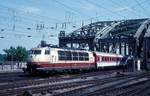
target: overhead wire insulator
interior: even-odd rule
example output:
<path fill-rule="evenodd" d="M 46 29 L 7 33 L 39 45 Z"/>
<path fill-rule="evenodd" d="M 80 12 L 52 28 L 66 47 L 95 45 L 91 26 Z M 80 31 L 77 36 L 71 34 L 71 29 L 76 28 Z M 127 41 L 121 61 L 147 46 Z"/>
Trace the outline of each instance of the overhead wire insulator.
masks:
<path fill-rule="evenodd" d="M 55 27 L 55 31 L 56 29 L 57 31 L 58 23 L 56 23 Z"/>
<path fill-rule="evenodd" d="M 27 30 L 31 30 L 31 28 L 27 28 Z"/>
<path fill-rule="evenodd" d="M 14 23 L 12 31 L 15 31 L 15 25 Z"/>
<path fill-rule="evenodd" d="M 29 37 L 33 37 L 30 35 L 26 36 Z"/>
<path fill-rule="evenodd" d="M 52 29 L 54 29 L 54 27 L 49 27 Z"/>
<path fill-rule="evenodd" d="M 4 29 L 1 29 L 1 31 L 4 31 Z"/>
<path fill-rule="evenodd" d="M 82 19 L 82 28 L 84 25 L 84 21 Z"/>
<path fill-rule="evenodd" d="M 43 28 L 43 25 L 41 23 L 40 25 L 40 30 L 44 29 Z"/>
<path fill-rule="evenodd" d="M 1 36 L 0 37 L 1 38 L 3 39 L 5 37 Z"/>
<path fill-rule="evenodd" d="M 64 29 L 64 23 L 62 23 L 62 29 Z"/>
<path fill-rule="evenodd" d="M 39 30 L 39 25 L 37 23 L 36 30 Z"/>
<path fill-rule="evenodd" d="M 74 25 L 71 27 L 76 28 L 76 26 Z"/>
<path fill-rule="evenodd" d="M 64 24 L 64 29 L 66 29 L 66 21 Z"/>
<path fill-rule="evenodd" d="M 42 25 L 42 29 L 46 28 L 45 27 L 43 23 Z"/>

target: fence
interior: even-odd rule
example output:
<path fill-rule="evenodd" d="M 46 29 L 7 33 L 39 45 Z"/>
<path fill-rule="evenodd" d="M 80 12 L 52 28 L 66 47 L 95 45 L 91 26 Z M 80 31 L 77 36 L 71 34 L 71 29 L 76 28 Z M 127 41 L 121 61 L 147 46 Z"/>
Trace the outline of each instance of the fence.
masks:
<path fill-rule="evenodd" d="M 0 61 L 0 70 L 6 70 L 4 71 L 10 70 L 14 70 L 21 69 L 26 67 L 26 62 L 22 62 L 18 61 L 20 62 L 14 61 Z"/>

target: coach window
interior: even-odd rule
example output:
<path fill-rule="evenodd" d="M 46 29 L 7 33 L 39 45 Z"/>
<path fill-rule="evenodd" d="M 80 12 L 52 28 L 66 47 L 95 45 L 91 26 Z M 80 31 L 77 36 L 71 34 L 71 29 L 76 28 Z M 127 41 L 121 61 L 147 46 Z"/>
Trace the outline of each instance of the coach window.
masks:
<path fill-rule="evenodd" d="M 113 61 L 115 61 L 115 57 L 113 57 Z"/>
<path fill-rule="evenodd" d="M 111 57 L 107 57 L 107 61 L 109 62 L 109 58 Z"/>
<path fill-rule="evenodd" d="M 106 61 L 106 57 L 103 57 L 103 61 Z"/>
<path fill-rule="evenodd" d="M 106 61 L 106 57 L 104 57 L 104 61 Z"/>
<path fill-rule="evenodd" d="M 109 61 L 109 57 L 105 57 L 107 58 L 106 61 Z"/>
<path fill-rule="evenodd" d="M 103 57 L 103 61 L 105 61 L 105 57 Z"/>
<path fill-rule="evenodd" d="M 45 50 L 45 55 L 49 55 L 50 54 L 50 50 Z"/>
<path fill-rule="evenodd" d="M 104 57 L 102 57 L 102 61 L 104 61 Z"/>
<path fill-rule="evenodd" d="M 105 61 L 105 57 L 103 57 L 103 61 Z"/>
<path fill-rule="evenodd" d="M 122 60 L 120 59 L 122 58 L 118 58 L 118 61 Z"/>
<path fill-rule="evenodd" d="M 117 58 L 117 61 L 119 61 L 119 58 Z"/>

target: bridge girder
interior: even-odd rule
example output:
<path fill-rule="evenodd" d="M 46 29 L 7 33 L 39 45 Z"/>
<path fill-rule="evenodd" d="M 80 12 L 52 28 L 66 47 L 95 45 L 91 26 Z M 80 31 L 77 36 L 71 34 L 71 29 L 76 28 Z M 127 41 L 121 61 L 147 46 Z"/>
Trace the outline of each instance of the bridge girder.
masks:
<path fill-rule="evenodd" d="M 138 40 L 140 40 L 140 39 L 146 31 L 148 27 L 146 26 L 149 26 L 150 20 L 146 18 L 147 19 L 134 19 L 128 20 L 110 21 L 104 21 L 92 23 L 82 27 L 74 31 L 69 34 L 65 34 L 65 32 L 60 33 L 59 38 L 59 43 L 60 47 L 66 47 L 68 43 L 69 44 L 73 45 L 75 43 L 80 45 L 78 47 L 82 48 L 83 47 L 88 47 L 82 45 L 88 45 L 89 49 L 89 50 L 93 50 L 102 51 L 101 48 L 101 47 L 115 45 L 114 43 L 119 44 L 120 44 L 120 41 L 126 45 L 131 46 L 133 47 L 133 51 L 136 47 L 134 44 L 136 44 L 137 44 Z M 130 40 L 133 40 L 130 42 L 126 42 Z M 116 42 L 111 42 L 114 40 Z M 72 46 L 70 47 L 74 47 L 76 46 Z M 134 43 L 133 45 L 133 41 Z M 81 44 L 82 46 L 80 46 Z"/>

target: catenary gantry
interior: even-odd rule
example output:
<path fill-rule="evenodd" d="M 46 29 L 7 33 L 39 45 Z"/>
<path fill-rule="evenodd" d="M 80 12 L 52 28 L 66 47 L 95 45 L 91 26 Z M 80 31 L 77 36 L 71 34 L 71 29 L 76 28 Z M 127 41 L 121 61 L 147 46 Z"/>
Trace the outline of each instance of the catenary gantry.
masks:
<path fill-rule="evenodd" d="M 69 34 L 65 34 L 65 31 L 61 31 L 59 37 L 59 46 L 62 47 L 81 48 L 91 50 L 93 51 L 94 50 L 102 52 L 109 52 L 116 53 L 124 55 L 132 55 L 136 58 L 142 58 L 146 56 L 147 58 L 147 55 L 142 55 L 148 52 L 143 49 L 146 48 L 146 50 L 149 50 L 150 48 L 148 45 L 150 41 L 150 25 L 150 20 L 149 18 L 145 18 L 143 19 L 133 19 L 127 20 L 109 21 L 105 21 L 95 22 L 82 27 L 74 31 Z"/>

